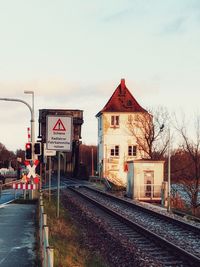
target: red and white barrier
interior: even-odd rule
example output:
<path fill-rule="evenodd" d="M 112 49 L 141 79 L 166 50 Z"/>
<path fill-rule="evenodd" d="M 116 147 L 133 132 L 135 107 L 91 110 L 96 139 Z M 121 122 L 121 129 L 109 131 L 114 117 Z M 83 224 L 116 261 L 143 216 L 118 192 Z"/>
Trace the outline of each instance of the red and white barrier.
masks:
<path fill-rule="evenodd" d="M 17 183 L 13 183 L 13 189 L 17 189 L 30 190 L 36 190 L 36 184 L 29 184 Z"/>
<path fill-rule="evenodd" d="M 28 142 L 31 142 L 31 137 L 30 128 L 28 126 L 27 130 L 28 136 Z"/>

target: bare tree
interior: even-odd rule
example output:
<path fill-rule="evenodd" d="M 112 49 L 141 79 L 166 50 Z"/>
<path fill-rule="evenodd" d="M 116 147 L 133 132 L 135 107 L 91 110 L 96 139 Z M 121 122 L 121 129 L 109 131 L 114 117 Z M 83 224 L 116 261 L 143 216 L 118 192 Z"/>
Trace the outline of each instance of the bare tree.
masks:
<path fill-rule="evenodd" d="M 186 152 L 188 156 L 188 160 L 185 164 L 191 163 L 188 166 L 189 170 L 187 170 L 187 175 L 186 175 L 182 178 L 180 182 L 182 183 L 183 187 L 189 198 L 192 209 L 193 214 L 195 215 L 197 209 L 200 205 L 200 200 L 198 199 L 198 195 L 200 191 L 200 136 L 200 116 L 196 114 L 195 118 L 194 127 L 194 133 L 189 136 L 188 131 L 188 127 L 190 129 L 190 133 L 192 133 L 192 128 L 189 127 L 189 123 L 186 123 L 184 117 L 181 124 L 181 125 L 177 123 L 177 129 L 182 138 L 182 144 L 181 142 L 182 149 Z"/>
<path fill-rule="evenodd" d="M 137 145 L 138 149 L 141 153 L 141 155 L 145 155 L 145 157 L 152 159 L 161 159 L 166 151 L 168 145 L 169 139 L 168 141 L 167 127 L 169 120 L 169 115 L 166 109 L 162 107 L 159 107 L 155 109 L 151 109 L 147 112 L 137 113 L 133 115 L 129 116 L 128 124 L 127 126 L 129 130 L 132 134 L 136 140 Z"/>
<path fill-rule="evenodd" d="M 0 144 L 0 168 L 3 167 L 7 167 L 9 166 L 9 162 L 15 158 L 15 154 L 11 151 L 7 150 L 7 149 L 1 142 Z"/>

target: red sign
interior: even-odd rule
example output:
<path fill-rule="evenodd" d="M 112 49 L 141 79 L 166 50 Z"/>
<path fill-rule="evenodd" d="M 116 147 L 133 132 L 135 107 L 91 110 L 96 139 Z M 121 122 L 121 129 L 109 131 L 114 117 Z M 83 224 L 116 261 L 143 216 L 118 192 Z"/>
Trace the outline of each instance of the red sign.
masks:
<path fill-rule="evenodd" d="M 33 166 L 31 166 L 29 161 L 25 161 L 25 164 L 27 168 L 29 171 L 26 178 L 27 180 L 27 182 L 29 182 L 32 176 L 33 179 L 33 181 L 36 185 L 37 184 L 39 183 L 39 179 L 35 172 L 35 170 L 38 164 L 39 164 L 39 160 L 35 160 Z"/>
<path fill-rule="evenodd" d="M 60 120 L 62 119 L 58 119 L 58 120 L 54 126 L 53 129 L 55 131 L 66 131 L 66 130 L 62 121 Z"/>
<path fill-rule="evenodd" d="M 128 164 L 126 162 L 124 165 L 124 172 L 128 172 Z"/>

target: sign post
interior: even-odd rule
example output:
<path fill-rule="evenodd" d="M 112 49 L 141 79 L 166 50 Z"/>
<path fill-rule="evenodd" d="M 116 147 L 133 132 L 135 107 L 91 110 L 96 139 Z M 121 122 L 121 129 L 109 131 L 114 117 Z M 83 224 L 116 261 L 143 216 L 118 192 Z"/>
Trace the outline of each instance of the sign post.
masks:
<path fill-rule="evenodd" d="M 58 165 L 57 186 L 57 218 L 59 218 L 60 197 L 60 153 L 66 151 L 71 151 L 72 147 L 72 118 L 73 117 L 69 116 L 48 115 L 47 117 L 47 121 L 46 126 L 47 124 L 46 130 L 47 128 L 46 137 L 46 146 L 47 150 L 53 150 L 58 151 Z"/>
<path fill-rule="evenodd" d="M 51 167 L 51 156 L 47 157 L 49 158 L 49 203 L 51 200 L 51 170 L 52 172 Z"/>
<path fill-rule="evenodd" d="M 44 143 L 44 158 L 45 156 L 48 160 L 49 172 L 49 203 L 51 200 L 51 170 L 52 172 L 51 167 L 51 158 L 52 156 L 56 156 L 56 151 L 54 150 L 48 150 L 46 146 L 46 143 Z M 46 167 L 46 164 L 45 165 Z"/>
<path fill-rule="evenodd" d="M 58 173 L 57 188 L 57 218 L 59 218 L 59 214 L 60 200 L 60 150 L 58 153 Z"/>

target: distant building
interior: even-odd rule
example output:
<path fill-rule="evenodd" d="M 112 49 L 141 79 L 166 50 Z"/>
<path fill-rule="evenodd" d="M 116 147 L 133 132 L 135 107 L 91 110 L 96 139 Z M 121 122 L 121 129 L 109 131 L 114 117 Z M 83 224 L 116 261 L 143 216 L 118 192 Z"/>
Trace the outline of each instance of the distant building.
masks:
<path fill-rule="evenodd" d="M 96 116 L 98 120 L 98 169 L 100 176 L 109 178 L 108 179 L 112 182 L 118 185 L 127 185 L 127 161 L 134 160 L 142 159 L 147 157 L 144 151 L 139 150 L 136 141 L 136 139 L 130 130 L 128 126 L 129 121 L 134 119 L 134 117 L 139 114 L 139 115 L 143 116 L 143 114 L 147 115 L 148 113 L 145 109 L 141 107 L 126 86 L 124 78 L 122 80 L 107 103 L 104 107 Z M 140 134 L 140 129 L 138 129 L 138 134 Z"/>
<path fill-rule="evenodd" d="M 79 149 L 81 141 L 81 127 L 83 123 L 83 111 L 81 110 L 67 109 L 40 109 L 39 112 L 39 133 L 38 138 L 41 139 L 42 144 L 46 143 L 46 126 L 47 116 L 51 115 L 54 116 L 71 116 L 72 118 L 72 151 L 70 152 L 65 152 L 61 154 L 63 158 L 63 160 L 61 163 L 61 171 L 67 174 L 71 177 L 77 177 L 79 172 L 80 165 L 79 154 Z M 57 168 L 57 158 L 53 163 L 53 168 L 56 172 Z"/>

